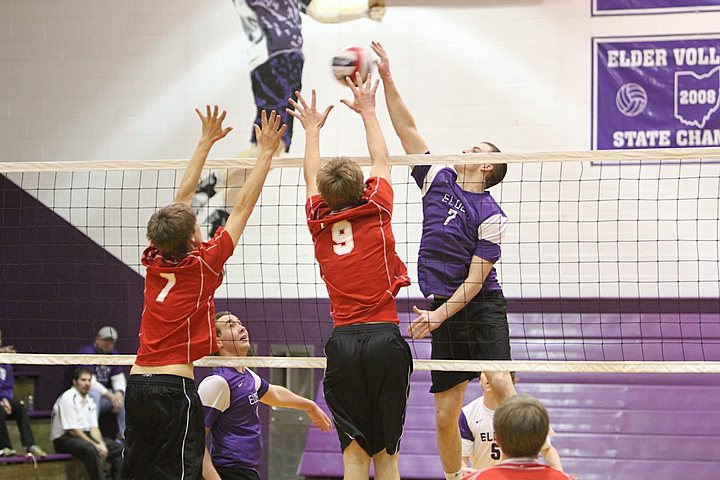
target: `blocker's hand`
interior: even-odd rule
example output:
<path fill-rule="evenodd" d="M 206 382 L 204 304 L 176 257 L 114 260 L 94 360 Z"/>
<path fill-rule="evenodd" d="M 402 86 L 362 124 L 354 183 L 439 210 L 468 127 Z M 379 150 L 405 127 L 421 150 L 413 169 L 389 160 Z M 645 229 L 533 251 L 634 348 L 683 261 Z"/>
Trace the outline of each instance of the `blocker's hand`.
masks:
<path fill-rule="evenodd" d="M 445 319 L 440 320 L 437 311 L 422 310 L 413 305 L 413 311 L 417 316 L 411 323 L 408 330 L 409 335 L 414 339 L 421 339 L 427 336 L 431 332 L 441 326 Z"/>

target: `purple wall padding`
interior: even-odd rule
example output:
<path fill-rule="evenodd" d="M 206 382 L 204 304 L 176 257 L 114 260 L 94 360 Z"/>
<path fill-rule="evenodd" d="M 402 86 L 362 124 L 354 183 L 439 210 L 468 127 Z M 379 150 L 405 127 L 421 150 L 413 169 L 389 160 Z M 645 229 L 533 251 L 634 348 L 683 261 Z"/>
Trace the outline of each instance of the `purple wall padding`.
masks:
<path fill-rule="evenodd" d="M 0 326 L 5 344 L 13 344 L 18 352 L 45 353 L 74 353 L 85 344 L 91 343 L 98 328 L 106 324 L 114 325 L 119 333 L 118 349 L 122 353 L 135 353 L 137 349 L 137 335 L 142 307 L 143 278 L 54 212 L 1 175 L 0 177 Z M 59 367 L 30 367 L 40 373 L 36 403 L 38 409 L 50 409 L 56 396 L 67 388 L 64 384 L 65 375 L 59 373 Z"/>

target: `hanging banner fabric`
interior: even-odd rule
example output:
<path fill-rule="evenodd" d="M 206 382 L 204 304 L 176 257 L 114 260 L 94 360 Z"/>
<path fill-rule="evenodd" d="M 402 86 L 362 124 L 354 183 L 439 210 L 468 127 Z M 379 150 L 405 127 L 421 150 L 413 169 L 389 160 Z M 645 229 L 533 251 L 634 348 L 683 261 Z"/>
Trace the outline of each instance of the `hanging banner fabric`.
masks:
<path fill-rule="evenodd" d="M 592 149 L 601 149 L 716 147 L 720 145 L 720 34 L 681 36 L 593 38 L 593 78 Z"/>

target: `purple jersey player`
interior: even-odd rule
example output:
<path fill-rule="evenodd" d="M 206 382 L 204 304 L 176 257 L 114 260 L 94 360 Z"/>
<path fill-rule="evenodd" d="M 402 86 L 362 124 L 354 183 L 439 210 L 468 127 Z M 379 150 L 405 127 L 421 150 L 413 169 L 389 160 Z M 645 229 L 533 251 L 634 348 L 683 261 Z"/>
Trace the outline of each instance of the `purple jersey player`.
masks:
<path fill-rule="evenodd" d="M 230 479 L 259 479 L 258 469 L 262 456 L 262 440 L 258 410 L 259 401 L 268 405 L 305 410 L 314 425 L 324 431 L 330 431 L 331 421 L 315 402 L 296 395 L 283 387 L 272 385 L 247 368 L 220 367 L 202 381 L 198 390 L 205 412 L 205 432 L 212 435 L 211 449 L 206 448 L 203 463 L 203 478 L 207 480 Z M 216 313 L 215 319 L 218 347 L 221 356 L 246 356 L 250 346 L 248 332 L 237 317 L 228 311 Z"/>
<path fill-rule="evenodd" d="M 450 166 L 414 166 L 412 174 L 422 192 L 424 217 L 418 264 L 418 282 L 424 295 L 433 299 L 426 311 L 413 307 L 417 316 L 410 324 L 410 335 L 417 340 L 432 333 L 432 359 L 510 360 L 510 344 L 505 300 L 493 266 L 500 258 L 500 245 L 507 222 L 506 216 L 487 190 L 503 180 L 507 168 L 506 164 L 487 164 L 475 163 Z M 462 474 L 460 431 L 458 424 L 464 396 L 469 380 L 477 377 L 477 372 L 445 372 L 433 371 L 431 391 L 434 395 L 436 404 L 437 442 L 446 479 L 460 479 Z M 378 66 L 393 127 L 407 154 L 428 153 L 428 147 L 416 128 L 413 117 L 401 97 L 393 80 L 386 52 L 379 43 L 373 41 L 372 48 L 380 58 Z M 486 372 L 489 381 L 500 400 L 516 393 L 508 372 Z M 484 142 L 462 153 L 487 153 L 499 151 L 493 144 Z"/>

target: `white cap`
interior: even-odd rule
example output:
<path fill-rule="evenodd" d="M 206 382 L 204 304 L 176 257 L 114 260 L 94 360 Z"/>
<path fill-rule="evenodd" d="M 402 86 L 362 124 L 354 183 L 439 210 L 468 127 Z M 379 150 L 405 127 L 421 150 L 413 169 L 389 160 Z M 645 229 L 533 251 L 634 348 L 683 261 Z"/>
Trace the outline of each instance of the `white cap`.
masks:
<path fill-rule="evenodd" d="M 111 339 L 115 342 L 118 338 L 118 334 L 117 331 L 114 327 L 110 326 L 104 326 L 99 329 L 96 335 L 98 338 L 105 339 Z"/>

